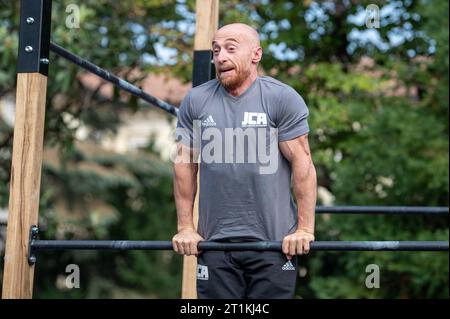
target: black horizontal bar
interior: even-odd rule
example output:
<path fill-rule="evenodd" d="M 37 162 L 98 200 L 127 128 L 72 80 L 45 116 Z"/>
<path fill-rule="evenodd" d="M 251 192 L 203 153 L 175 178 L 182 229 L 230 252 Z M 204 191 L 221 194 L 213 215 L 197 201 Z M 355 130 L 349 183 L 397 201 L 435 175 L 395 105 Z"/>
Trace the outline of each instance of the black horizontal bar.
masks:
<path fill-rule="evenodd" d="M 53 250 L 173 250 L 172 241 L 139 241 L 105 240 L 32 240 L 30 243 L 32 251 Z M 311 250 L 316 251 L 449 251 L 449 242 L 443 241 L 318 241 L 311 243 Z M 277 241 L 269 241 L 234 243 L 211 242 L 200 242 L 198 246 L 200 250 L 237 251 L 281 251 L 281 242 Z"/>
<path fill-rule="evenodd" d="M 424 215 L 442 215 L 449 214 L 449 207 L 438 207 L 416 206 L 316 206 L 316 213 L 324 213 L 347 214 L 372 214 L 407 215 L 413 214 Z"/>
<path fill-rule="evenodd" d="M 51 42 L 50 45 L 50 50 L 62 57 L 73 63 L 98 76 L 120 88 L 142 99 L 147 102 L 152 104 L 169 113 L 176 116 L 179 110 L 174 106 L 155 97 L 145 92 L 141 89 L 127 81 L 122 79 L 119 77 L 82 58 L 74 54 L 62 47 L 58 45 Z"/>

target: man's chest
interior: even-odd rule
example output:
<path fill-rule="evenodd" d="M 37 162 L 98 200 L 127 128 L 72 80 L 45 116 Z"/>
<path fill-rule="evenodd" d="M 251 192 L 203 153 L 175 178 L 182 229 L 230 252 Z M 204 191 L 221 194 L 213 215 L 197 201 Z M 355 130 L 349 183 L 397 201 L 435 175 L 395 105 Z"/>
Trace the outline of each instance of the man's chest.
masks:
<path fill-rule="evenodd" d="M 217 99 L 215 102 L 208 105 L 199 113 L 198 120 L 201 128 L 209 128 L 213 127 L 223 131 L 226 129 L 233 129 L 240 128 L 245 129 L 268 128 L 275 128 L 276 124 L 273 120 L 272 107 L 263 101 L 247 99 L 238 103 L 230 103 L 225 100 Z"/>

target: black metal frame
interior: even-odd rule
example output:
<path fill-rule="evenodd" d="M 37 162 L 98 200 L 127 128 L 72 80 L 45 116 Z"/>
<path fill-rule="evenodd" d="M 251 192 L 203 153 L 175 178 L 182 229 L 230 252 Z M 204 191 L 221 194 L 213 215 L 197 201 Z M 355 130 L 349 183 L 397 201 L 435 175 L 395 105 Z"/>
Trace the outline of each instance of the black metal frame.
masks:
<path fill-rule="evenodd" d="M 54 43 L 50 43 L 50 50 L 65 59 L 75 64 L 96 75 L 122 89 L 144 100 L 173 115 L 177 116 L 178 112 L 178 108 L 147 93 L 138 87 L 123 79 L 82 58 L 77 55 Z"/>
<path fill-rule="evenodd" d="M 138 241 L 116 240 L 39 240 L 38 237 L 39 230 L 37 226 L 30 227 L 28 259 L 29 264 L 32 265 L 36 263 L 36 251 L 49 250 L 172 250 L 172 243 L 169 241 Z M 443 241 L 319 241 L 311 243 L 311 250 L 346 251 L 449 251 L 449 242 Z M 399 215 L 449 215 L 449 207 L 391 206 L 316 206 L 316 213 L 327 214 L 376 214 Z M 201 242 L 198 249 L 207 250 L 231 250 L 238 251 L 242 250 L 269 251 L 281 251 L 281 242 L 226 243 L 208 242 Z"/>
<path fill-rule="evenodd" d="M 48 75 L 49 53 L 49 49 L 51 25 L 51 14 L 52 0 L 21 0 L 20 13 L 19 39 L 17 73 L 40 73 L 46 76 Z"/>
<path fill-rule="evenodd" d="M 193 69 L 193 76 L 192 80 L 193 84 L 193 88 L 208 81 L 216 77 L 215 68 L 212 62 L 212 50 L 194 50 Z"/>
<path fill-rule="evenodd" d="M 323 213 L 344 214 L 374 214 L 397 215 L 449 215 L 449 207 L 437 207 L 415 206 L 316 206 L 316 213 Z"/>
<path fill-rule="evenodd" d="M 30 265 L 36 264 L 36 251 L 75 250 L 173 250 L 172 241 L 138 241 L 116 240 L 39 240 L 37 237 L 39 230 L 36 226 L 32 226 L 30 230 L 29 250 L 28 261 Z M 449 251 L 449 242 L 441 241 L 318 241 L 311 243 L 311 250 L 314 251 Z M 205 251 L 281 251 L 282 245 L 281 241 L 264 241 L 235 243 L 213 242 L 204 241 L 199 243 L 198 248 Z"/>

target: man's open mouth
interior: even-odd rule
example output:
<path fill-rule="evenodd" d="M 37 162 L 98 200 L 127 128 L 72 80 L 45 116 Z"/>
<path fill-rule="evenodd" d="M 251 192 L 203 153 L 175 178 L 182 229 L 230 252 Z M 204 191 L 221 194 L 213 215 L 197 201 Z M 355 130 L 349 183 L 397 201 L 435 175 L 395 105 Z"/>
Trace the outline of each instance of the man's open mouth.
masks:
<path fill-rule="evenodd" d="M 222 74 L 227 74 L 234 70 L 234 68 L 225 68 L 227 69 L 223 69 L 219 72 Z"/>

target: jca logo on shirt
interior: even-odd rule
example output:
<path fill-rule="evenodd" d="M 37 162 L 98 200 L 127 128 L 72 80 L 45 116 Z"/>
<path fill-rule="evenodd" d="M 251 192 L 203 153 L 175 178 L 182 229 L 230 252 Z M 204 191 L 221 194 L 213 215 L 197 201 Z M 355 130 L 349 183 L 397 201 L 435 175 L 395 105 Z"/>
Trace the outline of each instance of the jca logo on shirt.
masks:
<path fill-rule="evenodd" d="M 263 127 L 267 126 L 267 117 L 266 113 L 249 112 L 245 112 L 244 115 L 244 119 L 241 124 L 242 124 L 242 127 Z"/>

